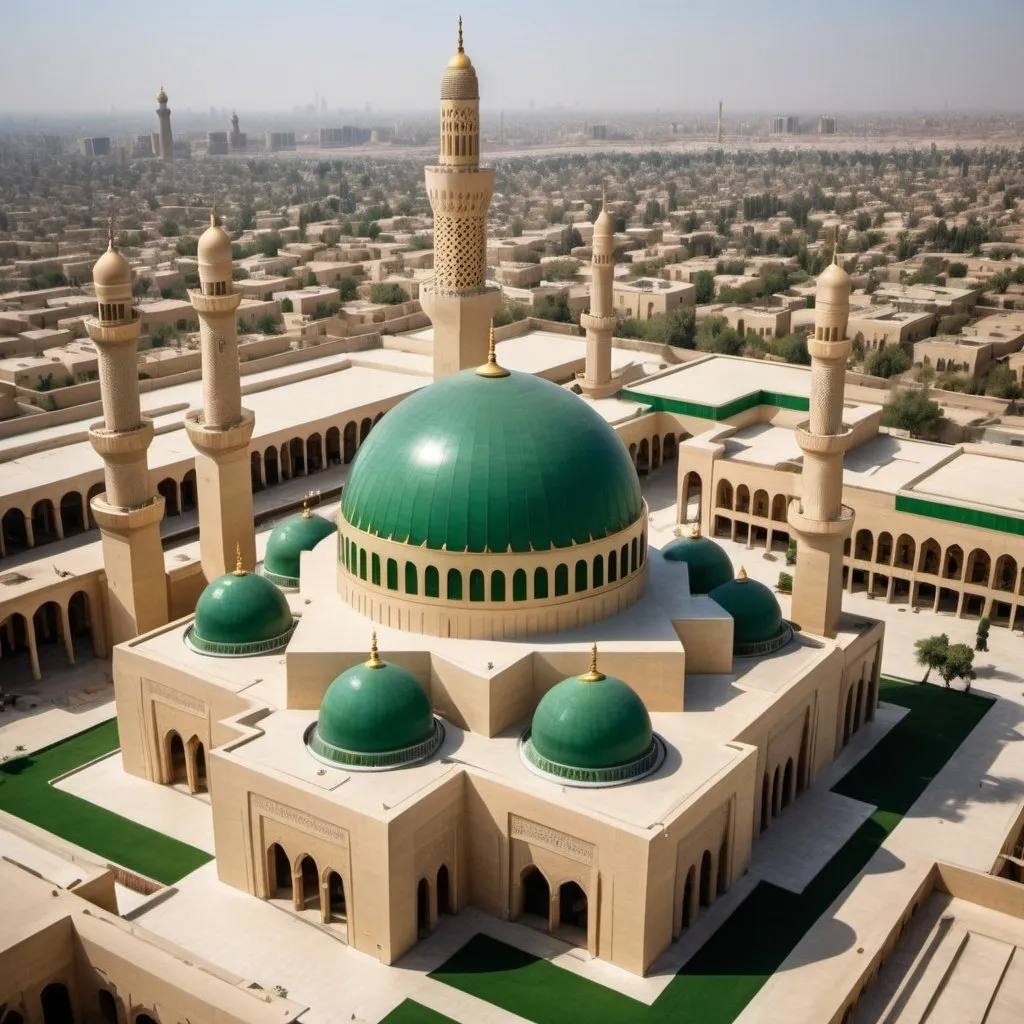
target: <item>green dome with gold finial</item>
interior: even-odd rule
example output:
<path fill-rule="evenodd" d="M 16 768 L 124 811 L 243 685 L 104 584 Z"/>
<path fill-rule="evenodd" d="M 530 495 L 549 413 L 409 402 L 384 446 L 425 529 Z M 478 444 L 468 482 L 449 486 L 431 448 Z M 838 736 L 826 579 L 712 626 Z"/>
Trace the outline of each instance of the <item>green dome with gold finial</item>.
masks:
<path fill-rule="evenodd" d="M 369 659 L 343 672 L 331 683 L 322 701 L 317 721 L 307 736 L 307 747 L 314 756 L 334 766 L 358 770 L 381 770 L 402 767 L 423 761 L 435 753 L 444 736 L 443 728 L 433 714 L 428 696 L 414 676 L 402 667 L 380 659 L 374 632 Z"/>
<path fill-rule="evenodd" d="M 676 537 L 661 550 L 662 557 L 668 562 L 685 562 L 688 566 L 690 594 L 707 594 L 716 587 L 733 579 L 734 573 L 730 558 L 723 548 L 712 539 L 701 535 L 699 524 L 693 523 L 688 532 Z"/>
<path fill-rule="evenodd" d="M 537 705 L 529 732 L 522 743 L 521 752 L 526 764 L 536 772 L 566 783 L 593 786 L 611 785 L 636 779 L 654 770 L 661 761 L 661 748 L 653 733 L 649 714 L 640 697 L 621 679 L 605 675 L 598 670 L 595 644 L 589 670 L 581 676 L 566 678 L 548 691 Z"/>
<path fill-rule="evenodd" d="M 767 654 L 784 647 L 792 637 L 792 629 L 783 618 L 778 600 L 766 585 L 748 577 L 745 569 L 741 567 L 735 578 L 711 590 L 708 596 L 724 609 L 734 620 L 733 653 L 740 656 L 751 656 Z"/>
<path fill-rule="evenodd" d="M 280 587 L 297 588 L 300 582 L 300 568 L 301 554 L 305 551 L 310 551 L 325 538 L 336 532 L 336 525 L 323 517 L 313 513 L 306 502 L 301 513 L 286 520 L 274 528 L 268 540 L 263 562 L 259 569 L 261 574 Z"/>
<path fill-rule="evenodd" d="M 200 596 L 196 606 L 193 623 L 186 634 L 186 644 L 198 653 L 226 657 L 239 657 L 270 653 L 283 649 L 287 644 L 294 629 L 294 620 L 286 598 L 270 579 L 244 571 L 240 548 L 236 552 L 236 568 L 209 583 Z"/>

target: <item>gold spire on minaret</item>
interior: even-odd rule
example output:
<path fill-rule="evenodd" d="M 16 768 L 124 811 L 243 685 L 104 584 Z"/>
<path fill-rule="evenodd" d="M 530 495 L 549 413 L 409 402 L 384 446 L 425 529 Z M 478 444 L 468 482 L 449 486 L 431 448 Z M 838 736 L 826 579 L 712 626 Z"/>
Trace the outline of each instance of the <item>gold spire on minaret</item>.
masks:
<path fill-rule="evenodd" d="M 605 675 L 598 670 L 597 661 L 597 644 L 594 643 L 591 650 L 591 658 L 589 668 L 587 672 L 578 677 L 580 682 L 591 683 L 598 682 L 606 679 Z"/>
<path fill-rule="evenodd" d="M 489 330 L 489 337 L 488 358 L 486 363 L 477 369 L 476 373 L 482 377 L 497 378 L 509 377 L 510 373 L 508 370 L 498 364 L 496 358 L 496 349 L 493 320 L 492 319 Z"/>
<path fill-rule="evenodd" d="M 247 575 L 243 565 L 243 557 L 240 543 L 236 541 L 236 561 L 233 575 L 238 576 Z"/>
<path fill-rule="evenodd" d="M 108 249 L 113 250 L 114 248 L 114 218 L 112 213 L 108 219 Z"/>
<path fill-rule="evenodd" d="M 218 220 L 216 208 L 216 204 L 214 202 L 211 208 L 210 221 L 210 226 L 214 227 L 218 226 Z"/>
<path fill-rule="evenodd" d="M 369 658 L 363 665 L 367 668 L 376 669 L 382 667 L 384 663 L 380 659 L 378 651 L 376 630 L 372 632 Z"/>
<path fill-rule="evenodd" d="M 464 50 L 462 20 L 461 15 L 458 20 L 457 47 L 457 52 L 450 60 L 447 67 L 452 70 L 457 70 L 471 67 L 471 62 Z"/>

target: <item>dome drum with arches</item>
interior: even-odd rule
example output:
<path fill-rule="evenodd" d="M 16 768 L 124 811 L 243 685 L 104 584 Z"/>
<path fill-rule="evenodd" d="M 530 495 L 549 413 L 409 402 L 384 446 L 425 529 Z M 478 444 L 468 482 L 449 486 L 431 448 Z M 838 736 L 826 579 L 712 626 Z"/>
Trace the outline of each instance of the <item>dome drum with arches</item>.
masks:
<path fill-rule="evenodd" d="M 741 657 L 762 656 L 781 649 L 792 639 L 793 631 L 789 623 L 782 618 L 781 609 L 775 596 L 768 587 L 758 581 L 750 579 L 742 567 L 735 579 L 722 584 L 710 591 L 709 596 L 731 616 L 734 622 L 733 654 Z"/>
<path fill-rule="evenodd" d="M 314 757 L 333 766 L 353 770 L 385 770 L 404 767 L 426 760 L 436 752 L 444 738 L 443 725 L 433 715 L 428 696 L 415 678 L 405 669 L 380 659 L 374 633 L 369 659 L 343 672 L 331 683 L 322 701 L 317 721 L 307 730 L 306 747 Z"/>
<path fill-rule="evenodd" d="M 286 647 L 296 626 L 285 596 L 271 581 L 262 576 L 245 572 L 241 564 L 241 553 L 238 549 L 236 570 L 212 581 L 202 592 L 196 606 L 194 619 L 185 636 L 186 645 L 199 654 L 223 657 L 243 657 L 276 652 Z"/>
<path fill-rule="evenodd" d="M 523 761 L 533 772 L 567 784 L 585 786 L 608 786 L 636 780 L 656 770 L 664 758 L 664 746 L 653 732 L 649 715 L 640 697 L 623 680 L 598 672 L 595 644 L 588 673 L 562 681 L 546 693 L 537 706 L 530 727 L 521 740 L 520 751 Z"/>

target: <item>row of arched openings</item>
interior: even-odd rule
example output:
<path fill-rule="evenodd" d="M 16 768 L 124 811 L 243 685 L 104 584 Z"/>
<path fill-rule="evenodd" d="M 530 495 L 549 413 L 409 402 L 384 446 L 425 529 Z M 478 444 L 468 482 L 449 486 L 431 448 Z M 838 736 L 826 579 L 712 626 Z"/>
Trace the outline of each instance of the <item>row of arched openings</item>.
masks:
<path fill-rule="evenodd" d="M 291 859 L 281 843 L 273 842 L 267 851 L 267 890 L 269 898 L 289 901 L 295 911 L 316 911 L 322 923 L 348 925 L 349 910 L 343 877 L 340 872 L 328 866 L 321 870 L 314 856 L 304 853 Z"/>

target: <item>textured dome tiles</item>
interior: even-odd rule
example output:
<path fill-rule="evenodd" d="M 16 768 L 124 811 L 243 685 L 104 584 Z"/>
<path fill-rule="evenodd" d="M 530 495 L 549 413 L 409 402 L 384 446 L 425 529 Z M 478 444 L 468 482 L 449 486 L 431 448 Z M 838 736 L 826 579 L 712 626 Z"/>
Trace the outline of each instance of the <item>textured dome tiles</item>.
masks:
<path fill-rule="evenodd" d="M 439 550 L 476 552 L 543 551 L 597 541 L 624 529 L 641 517 L 643 505 L 639 482 L 627 452 L 613 429 L 574 394 L 529 374 L 513 373 L 499 379 L 485 378 L 470 370 L 438 382 L 407 398 L 381 421 L 359 450 L 343 495 L 342 516 L 349 525 L 384 539 Z"/>

